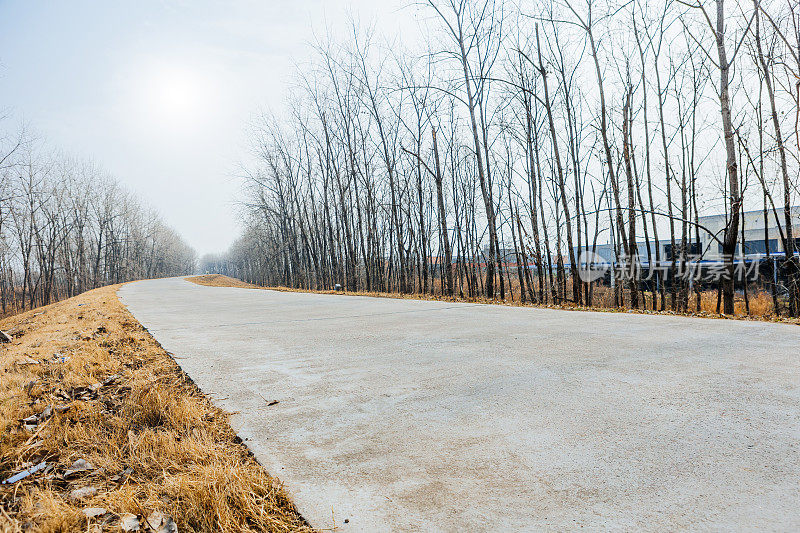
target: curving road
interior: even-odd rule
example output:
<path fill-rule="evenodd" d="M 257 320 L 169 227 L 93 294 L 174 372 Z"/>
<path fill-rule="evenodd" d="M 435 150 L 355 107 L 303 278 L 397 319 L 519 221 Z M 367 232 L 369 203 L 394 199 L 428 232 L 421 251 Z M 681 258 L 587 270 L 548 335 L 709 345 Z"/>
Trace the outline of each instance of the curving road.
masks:
<path fill-rule="evenodd" d="M 604 529 L 689 530 L 800 530 L 800 326 L 676 317 L 567 311 L 199 286 L 178 278 L 128 283 L 120 289 L 121 300 L 219 407 L 235 412 L 232 424 L 269 472 L 281 479 L 312 526 L 340 531 L 443 531 Z"/>

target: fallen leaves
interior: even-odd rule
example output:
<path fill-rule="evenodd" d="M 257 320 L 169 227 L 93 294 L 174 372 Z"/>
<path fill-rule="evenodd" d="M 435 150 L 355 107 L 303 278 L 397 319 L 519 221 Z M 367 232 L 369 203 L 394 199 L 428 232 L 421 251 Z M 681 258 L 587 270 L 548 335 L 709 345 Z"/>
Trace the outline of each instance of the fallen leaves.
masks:
<path fill-rule="evenodd" d="M 41 428 L 40 424 L 44 424 L 49 420 L 53 413 L 52 405 L 48 404 L 43 411 L 38 414 L 31 415 L 21 420 L 21 422 L 26 430 L 32 432 L 37 433 Z"/>
<path fill-rule="evenodd" d="M 122 530 L 127 532 L 140 530 L 140 522 L 137 516 L 131 513 L 125 513 L 120 517 L 120 521 L 119 525 Z"/>
<path fill-rule="evenodd" d="M 98 492 L 96 487 L 90 486 L 73 489 L 69 494 L 69 499 L 74 502 L 83 500 L 95 496 Z"/>
<path fill-rule="evenodd" d="M 132 513 L 124 513 L 118 515 L 103 507 L 86 507 L 81 512 L 91 526 L 93 521 L 96 521 L 94 525 L 99 527 L 99 532 L 105 529 L 101 526 L 112 526 L 116 525 L 118 529 L 127 532 L 145 531 L 155 533 L 178 533 L 178 528 L 176 523 L 172 517 L 158 510 L 151 511 L 145 520 L 144 515 L 139 515 Z"/>
<path fill-rule="evenodd" d="M 154 511 L 147 517 L 146 523 L 155 533 L 177 533 L 178 531 L 177 526 L 173 519 L 169 516 L 165 515 L 159 511 Z"/>
<path fill-rule="evenodd" d="M 64 471 L 62 475 L 65 479 L 76 475 L 84 472 L 94 470 L 94 465 L 82 458 L 77 460 L 73 463 L 71 467 Z"/>

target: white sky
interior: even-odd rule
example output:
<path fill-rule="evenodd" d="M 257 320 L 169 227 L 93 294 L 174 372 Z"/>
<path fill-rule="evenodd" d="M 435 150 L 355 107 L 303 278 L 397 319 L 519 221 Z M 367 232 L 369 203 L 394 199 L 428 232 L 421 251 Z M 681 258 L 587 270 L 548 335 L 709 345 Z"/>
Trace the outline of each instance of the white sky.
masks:
<path fill-rule="evenodd" d="M 0 0 L 0 109 L 10 111 L 17 122 L 23 121 L 53 146 L 74 155 L 91 158 L 156 209 L 200 254 L 224 251 L 239 232 L 236 204 L 240 183 L 236 173 L 240 163 L 247 160 L 246 124 L 253 114 L 264 108 L 281 108 L 295 64 L 303 63 L 311 56 L 308 44 L 328 26 L 340 31 L 346 28 L 348 12 L 364 22 L 375 22 L 379 33 L 416 32 L 413 8 L 404 8 L 409 0 L 318 0 L 160 1 L 156 0 L 40 2 Z"/>

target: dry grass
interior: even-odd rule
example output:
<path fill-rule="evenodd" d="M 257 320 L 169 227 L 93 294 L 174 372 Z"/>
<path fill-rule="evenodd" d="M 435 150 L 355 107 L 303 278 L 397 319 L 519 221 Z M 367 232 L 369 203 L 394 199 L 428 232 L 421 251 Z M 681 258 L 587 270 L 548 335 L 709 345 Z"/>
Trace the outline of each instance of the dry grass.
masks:
<path fill-rule="evenodd" d="M 124 513 L 136 514 L 143 524 L 153 510 L 173 517 L 180 531 L 310 531 L 277 481 L 266 473 L 239 440 L 228 423 L 228 416 L 209 402 L 154 339 L 135 320 L 116 298 L 116 287 L 104 287 L 64 301 L 0 321 L 0 329 L 13 333 L 14 341 L 3 345 L 0 367 L 0 471 L 1 480 L 44 460 L 48 467 L 12 485 L 0 485 L 0 532 L 118 530 L 120 518 Z M 67 477 L 66 471 L 78 458 L 90 462 L 93 468 Z M 77 502 L 70 498 L 71 490 L 93 486 L 97 493 Z M 81 510 L 97 506 L 108 512 L 88 520 Z M 26 426 L 22 419 L 39 414 L 40 421 Z"/>
<path fill-rule="evenodd" d="M 652 311 L 650 292 L 642 295 L 647 304 L 647 309 L 621 309 L 612 306 L 613 294 L 610 288 L 603 286 L 596 287 L 593 299 L 595 306 L 580 306 L 569 303 L 544 305 L 528 303 L 522 304 L 520 300 L 493 300 L 485 297 L 467 298 L 450 297 L 434 294 L 415 292 L 410 294 L 360 291 L 339 292 L 332 290 L 314 290 L 274 286 L 264 287 L 247 283 L 231 277 L 215 274 L 190 277 L 185 279 L 201 285 L 224 287 L 236 287 L 291 292 L 300 292 L 320 294 L 341 294 L 359 296 L 440 301 L 450 301 L 514 306 L 526 306 L 565 310 L 607 312 L 623 312 L 639 314 L 658 314 L 696 317 L 767 321 L 800 324 L 800 320 L 794 318 L 776 317 L 773 312 L 771 295 L 763 290 L 749 296 L 750 314 L 747 313 L 744 298 L 740 295 L 736 296 L 734 316 L 716 314 L 716 291 L 706 291 L 701 294 L 701 312 L 694 312 L 696 304 L 695 293 L 690 294 L 689 313 L 669 311 Z M 519 293 L 517 285 L 515 295 Z"/>
<path fill-rule="evenodd" d="M 749 314 L 752 318 L 763 319 L 770 319 L 774 316 L 772 296 L 765 291 L 760 291 L 756 293 L 748 295 L 749 305 Z M 701 311 L 708 313 L 716 313 L 717 305 L 717 291 L 706 291 L 701 294 Z M 736 316 L 748 316 L 748 304 L 742 295 L 737 294 L 734 303 L 734 308 Z M 692 295 L 691 305 L 695 305 L 696 300 L 694 295 Z"/>
<path fill-rule="evenodd" d="M 235 278 L 217 274 L 210 274 L 208 275 L 203 275 L 188 277 L 186 279 L 200 285 L 208 286 L 223 287 L 252 288 L 260 288 L 258 286 L 244 282 Z"/>

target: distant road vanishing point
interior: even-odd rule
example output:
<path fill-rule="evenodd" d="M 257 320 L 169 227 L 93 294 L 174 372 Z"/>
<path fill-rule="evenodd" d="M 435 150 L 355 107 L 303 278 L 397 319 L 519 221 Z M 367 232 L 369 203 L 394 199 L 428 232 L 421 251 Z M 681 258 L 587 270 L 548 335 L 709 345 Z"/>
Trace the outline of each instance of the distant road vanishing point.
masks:
<path fill-rule="evenodd" d="M 800 529 L 800 327 L 786 324 L 613 313 L 603 313 L 201 286 L 175 278 L 131 283 L 120 288 L 121 300 L 218 406 L 233 412 L 232 425 L 268 471 L 282 480 L 306 519 L 315 527 L 351 531 L 456 531 L 570 529 Z"/>

